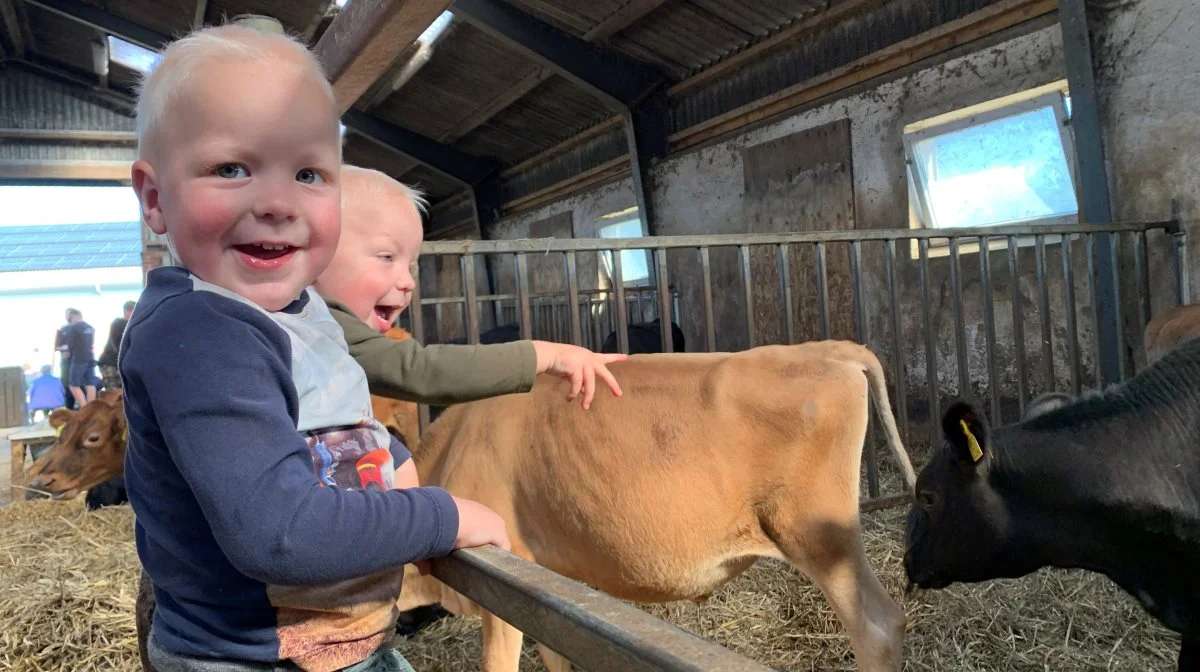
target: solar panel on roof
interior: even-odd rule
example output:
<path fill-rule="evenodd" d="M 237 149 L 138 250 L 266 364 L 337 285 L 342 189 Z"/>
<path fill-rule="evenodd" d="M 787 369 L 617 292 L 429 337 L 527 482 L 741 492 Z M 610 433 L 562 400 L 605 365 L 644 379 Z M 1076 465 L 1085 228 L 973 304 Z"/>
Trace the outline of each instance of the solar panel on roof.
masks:
<path fill-rule="evenodd" d="M 0 272 L 83 269 L 137 266 L 141 264 L 142 243 L 140 221 L 79 224 L 0 227 Z"/>

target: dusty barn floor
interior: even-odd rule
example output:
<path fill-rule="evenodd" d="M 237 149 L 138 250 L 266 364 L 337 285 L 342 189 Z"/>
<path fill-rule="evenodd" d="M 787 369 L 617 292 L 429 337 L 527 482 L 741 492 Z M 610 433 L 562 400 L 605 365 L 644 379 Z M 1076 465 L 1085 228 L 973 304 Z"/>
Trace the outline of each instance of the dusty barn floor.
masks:
<path fill-rule="evenodd" d="M 1159 626 L 1105 578 L 1081 572 L 1044 571 L 1030 577 L 921 594 L 903 600 L 902 539 L 904 509 L 865 515 L 864 527 L 872 563 L 890 593 L 904 604 L 909 620 L 905 649 L 906 671 L 1031 671 L 1078 672 L 1098 670 L 1173 671 L 1179 638 Z M 40 670 L 138 670 L 133 613 L 138 565 L 132 542 L 132 514 L 127 506 L 87 514 L 80 499 L 70 502 L 22 502 L 0 509 L 0 667 L 17 672 Z M 776 561 L 761 561 L 702 605 L 682 603 L 644 607 L 650 612 L 777 669 L 791 671 L 855 670 L 847 639 L 819 591 L 801 574 Z M 449 618 L 397 644 L 419 672 L 471 672 L 479 669 L 480 634 L 478 620 Z M 522 671 L 543 670 L 528 638 Z M 884 469 L 885 492 L 895 488 L 895 476 Z"/>

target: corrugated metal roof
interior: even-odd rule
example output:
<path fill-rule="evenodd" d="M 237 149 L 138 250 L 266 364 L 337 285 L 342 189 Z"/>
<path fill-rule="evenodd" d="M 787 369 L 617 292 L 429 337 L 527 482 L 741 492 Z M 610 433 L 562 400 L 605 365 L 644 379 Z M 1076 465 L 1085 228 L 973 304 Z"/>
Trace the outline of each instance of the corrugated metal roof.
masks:
<path fill-rule="evenodd" d="M 142 246 L 140 221 L 99 223 L 0 227 L 0 272 L 104 268 L 140 266 Z"/>
<path fill-rule="evenodd" d="M 0 68 L 0 101 L 5 102 L 0 107 L 0 128 L 36 129 L 127 131 L 135 130 L 133 120 L 128 116 L 80 95 L 78 89 L 25 72 L 14 69 Z"/>

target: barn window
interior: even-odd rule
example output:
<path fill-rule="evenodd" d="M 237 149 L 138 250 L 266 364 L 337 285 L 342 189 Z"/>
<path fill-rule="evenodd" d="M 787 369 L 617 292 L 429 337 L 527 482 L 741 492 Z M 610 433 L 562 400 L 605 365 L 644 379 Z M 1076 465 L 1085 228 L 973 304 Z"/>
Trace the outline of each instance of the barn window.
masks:
<path fill-rule="evenodd" d="M 637 207 L 627 209 L 600 217 L 601 225 L 598 232 L 600 238 L 643 238 L 643 233 Z M 639 249 L 621 250 L 622 278 L 626 286 L 637 286 L 649 284 L 648 251 Z M 608 279 L 613 278 L 612 252 L 605 252 L 600 255 Z"/>
<path fill-rule="evenodd" d="M 107 36 L 111 61 L 146 75 L 161 61 L 161 54 L 112 36 Z"/>
<path fill-rule="evenodd" d="M 1078 222 L 1078 209 L 1074 145 L 1070 127 L 1070 106 L 1065 80 L 906 126 L 903 133 L 910 195 L 910 225 L 914 228 L 982 227 L 1017 224 L 1053 224 Z M 993 241 L 993 246 L 1002 247 L 1005 241 Z"/>

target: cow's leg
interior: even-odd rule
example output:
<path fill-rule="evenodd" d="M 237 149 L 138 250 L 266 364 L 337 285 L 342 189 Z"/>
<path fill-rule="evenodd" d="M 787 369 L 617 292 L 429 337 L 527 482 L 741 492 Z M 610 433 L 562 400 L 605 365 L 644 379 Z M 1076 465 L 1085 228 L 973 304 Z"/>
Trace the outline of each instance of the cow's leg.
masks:
<path fill-rule="evenodd" d="M 523 640 L 523 633 L 487 610 L 481 610 L 483 647 L 482 656 L 482 672 L 518 672 Z"/>
<path fill-rule="evenodd" d="M 571 672 L 572 666 L 571 662 L 566 658 L 550 649 L 544 645 L 539 643 L 537 648 L 547 672 Z"/>
<path fill-rule="evenodd" d="M 1200 638 L 1192 637 L 1185 635 L 1182 641 L 1178 663 L 1178 672 L 1200 672 Z"/>
<path fill-rule="evenodd" d="M 805 523 L 799 533 L 779 541 L 781 549 L 789 560 L 813 579 L 825 596 L 848 633 L 859 669 L 865 672 L 895 672 L 901 670 L 905 617 L 903 612 L 883 587 L 869 565 L 856 516 L 852 525 L 828 520 Z"/>

